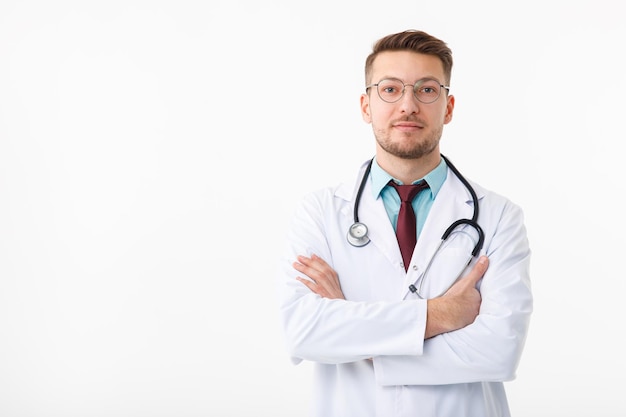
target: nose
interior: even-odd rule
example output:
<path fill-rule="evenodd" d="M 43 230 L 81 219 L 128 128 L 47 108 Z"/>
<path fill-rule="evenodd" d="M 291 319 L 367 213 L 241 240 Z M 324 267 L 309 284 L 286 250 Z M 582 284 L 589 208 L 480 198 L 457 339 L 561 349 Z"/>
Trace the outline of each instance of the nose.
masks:
<path fill-rule="evenodd" d="M 413 90 L 412 85 L 404 86 L 404 93 L 399 101 L 400 109 L 403 113 L 411 114 L 419 112 L 419 102 L 415 96 Z"/>

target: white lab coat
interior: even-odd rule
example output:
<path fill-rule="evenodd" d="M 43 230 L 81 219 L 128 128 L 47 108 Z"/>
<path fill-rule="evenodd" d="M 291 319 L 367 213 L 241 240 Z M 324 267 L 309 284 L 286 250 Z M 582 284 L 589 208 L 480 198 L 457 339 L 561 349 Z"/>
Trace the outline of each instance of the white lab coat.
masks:
<path fill-rule="evenodd" d="M 306 197 L 295 213 L 288 237 L 286 252 L 279 269 L 278 292 L 281 317 L 288 351 L 294 363 L 306 360 L 315 362 L 313 416 L 326 417 L 418 417 L 510 416 L 503 382 L 514 379 L 526 337 L 532 308 L 532 298 L 529 275 L 530 251 L 521 209 L 510 201 L 473 183 L 480 202 L 479 223 L 484 230 L 485 240 L 482 252 L 490 258 L 488 270 L 479 284 L 482 300 L 480 312 L 474 323 L 462 329 L 440 335 L 425 341 L 426 303 L 408 290 L 410 284 L 419 284 L 418 278 L 437 247 L 446 228 L 459 218 L 471 218 L 473 206 L 469 192 L 451 171 L 438 194 L 416 245 L 409 270 L 405 272 L 395 234 L 381 199 L 374 200 L 368 180 L 359 205 L 359 220 L 368 226 L 371 243 L 359 248 L 351 246 L 346 239 L 347 230 L 353 222 L 353 199 L 364 170 L 364 163 L 354 185 L 343 185 L 318 191 Z M 474 246 L 466 233 L 456 233 L 447 240 L 435 259 L 422 288 L 427 299 L 438 296 L 452 284 Z M 295 279 L 299 274 L 292 266 L 298 254 L 318 254 L 337 271 L 346 301 L 321 298 Z"/>

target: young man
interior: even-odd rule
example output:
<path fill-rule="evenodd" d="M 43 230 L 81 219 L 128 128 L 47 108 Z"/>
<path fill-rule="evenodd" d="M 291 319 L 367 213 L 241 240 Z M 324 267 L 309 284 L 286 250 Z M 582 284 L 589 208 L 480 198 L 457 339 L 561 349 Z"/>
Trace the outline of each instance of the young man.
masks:
<path fill-rule="evenodd" d="M 513 379 L 523 350 L 532 309 L 529 273 L 530 252 L 521 209 L 505 198 L 464 179 L 448 159 L 441 155 L 439 144 L 444 125 L 452 120 L 455 99 L 449 92 L 452 64 L 452 53 L 444 42 L 422 31 L 407 31 L 380 38 L 365 62 L 366 91 L 361 97 L 362 118 L 371 124 L 376 141 L 374 158 L 364 163 L 354 185 L 341 185 L 310 194 L 296 211 L 279 275 L 279 302 L 287 346 L 294 364 L 306 360 L 315 362 L 315 393 L 312 415 L 321 417 L 466 416 L 510 416 L 503 381 Z M 411 184 L 418 184 L 410 197 L 404 194 Z"/>

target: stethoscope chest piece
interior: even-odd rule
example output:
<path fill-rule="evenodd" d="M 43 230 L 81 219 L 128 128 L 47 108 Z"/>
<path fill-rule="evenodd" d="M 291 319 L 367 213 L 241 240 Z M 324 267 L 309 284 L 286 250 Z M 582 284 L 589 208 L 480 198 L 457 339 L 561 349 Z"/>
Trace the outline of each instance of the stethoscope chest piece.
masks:
<path fill-rule="evenodd" d="M 347 238 L 348 242 L 353 246 L 357 247 L 361 247 L 367 245 L 370 241 L 368 234 L 368 229 L 366 225 L 360 222 L 356 222 L 351 225 L 348 231 Z"/>

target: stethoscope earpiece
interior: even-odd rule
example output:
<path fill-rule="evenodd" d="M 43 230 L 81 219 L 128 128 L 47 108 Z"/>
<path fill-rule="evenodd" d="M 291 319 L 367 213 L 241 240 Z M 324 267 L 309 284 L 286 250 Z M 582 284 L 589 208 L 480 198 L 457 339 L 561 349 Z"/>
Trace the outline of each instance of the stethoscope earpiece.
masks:
<path fill-rule="evenodd" d="M 358 247 L 362 247 L 366 245 L 370 242 L 368 235 L 368 229 L 366 225 L 359 222 L 355 222 L 349 229 L 347 236 L 347 241 L 353 246 Z"/>

